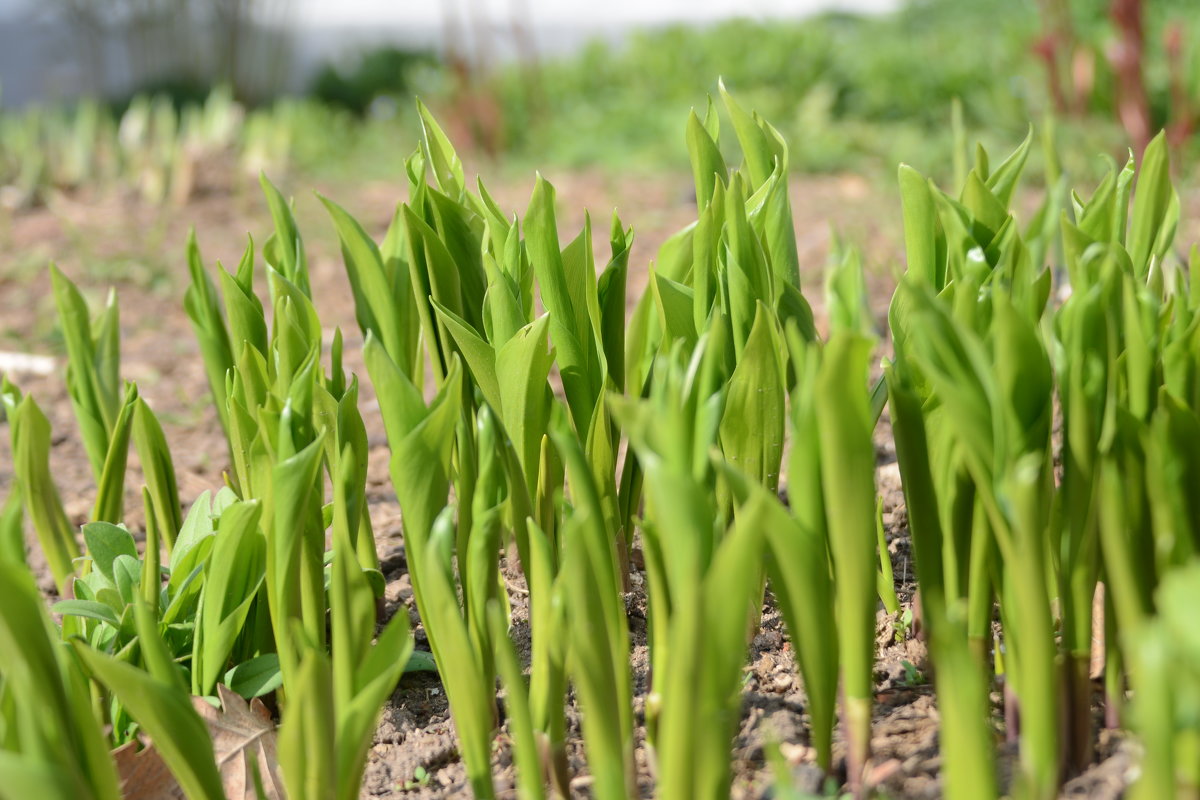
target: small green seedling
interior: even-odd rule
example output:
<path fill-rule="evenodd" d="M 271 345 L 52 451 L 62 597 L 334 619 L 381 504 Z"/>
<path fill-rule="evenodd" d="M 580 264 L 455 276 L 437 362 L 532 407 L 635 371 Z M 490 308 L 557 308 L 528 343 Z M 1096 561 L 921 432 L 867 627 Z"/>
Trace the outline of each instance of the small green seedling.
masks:
<path fill-rule="evenodd" d="M 431 774 L 422 766 L 417 766 L 413 774 L 413 778 L 403 783 L 401 787 L 403 791 L 410 791 L 428 786 L 432 778 Z"/>

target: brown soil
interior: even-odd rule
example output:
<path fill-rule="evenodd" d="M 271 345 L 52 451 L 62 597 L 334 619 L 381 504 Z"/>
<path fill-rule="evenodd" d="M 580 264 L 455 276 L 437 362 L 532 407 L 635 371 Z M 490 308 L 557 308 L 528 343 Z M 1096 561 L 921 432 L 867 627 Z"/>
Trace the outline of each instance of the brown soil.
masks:
<path fill-rule="evenodd" d="M 122 315 L 122 371 L 159 414 L 173 453 L 183 500 L 220 486 L 227 458 L 198 350 L 180 299 L 187 280 L 182 248 L 189 225 L 195 227 L 206 262 L 236 263 L 250 231 L 260 243 L 270 229 L 267 214 L 253 181 L 236 181 L 239 190 L 201 191 L 185 208 L 153 209 L 117 198 L 56 197 L 47 206 L 0 219 L 0 350 L 56 355 L 60 369 L 50 376 L 12 375 L 14 382 L 37 399 L 53 424 L 52 468 L 72 523 L 86 522 L 95 490 L 62 380 L 62 356 L 46 264 L 56 260 L 96 307 L 110 284 L 118 289 Z M 808 746 L 805 698 L 779 613 L 768 603 L 747 664 L 741 727 L 731 749 L 735 773 L 734 798 L 766 797 L 771 778 L 764 749 L 778 742 L 799 787 L 817 793 L 823 783 Z M 897 619 L 880 612 L 872 782 L 890 797 L 938 797 L 937 705 L 924 674 L 924 647 L 919 640 L 897 633 Z M 445 694 L 435 675 L 406 675 L 384 710 L 361 794 L 371 798 L 468 797 Z M 854 176 L 794 179 L 792 197 L 801 262 L 807 266 L 807 293 L 820 315 L 821 278 L 834 226 L 842 237 L 864 248 L 874 312 L 885 311 L 894 267 L 902 259 L 895 194 Z M 688 175 L 665 175 L 612 179 L 593 173 L 548 175 L 558 188 L 560 229 L 565 237 L 581 227 L 585 207 L 603 224 L 615 205 L 637 234 L 631 265 L 630 304 L 645 287 L 646 266 L 663 240 L 695 217 Z M 417 623 L 404 557 L 399 511 L 387 474 L 388 453 L 377 403 L 367 381 L 361 403 L 372 443 L 368 486 L 371 515 L 387 581 L 385 613 L 407 613 Z M 308 248 L 315 304 L 325 325 L 345 332 L 348 367 L 362 376 L 361 342 L 331 226 L 314 198 L 297 183 L 297 211 Z M 877 433 L 880 485 L 898 593 L 905 608 L 911 607 L 914 584 L 907 543 L 905 512 L 887 424 Z M 320 191 L 344 204 L 371 233 L 380 236 L 405 188 L 402 178 L 352 187 L 322 186 Z M 1099 743 L 1104 762 L 1063 789 L 1071 796 L 1114 797 L 1121 793 L 1130 759 L 1128 748 L 1106 738 Z M 644 691 L 646 678 L 644 595 L 636 581 L 630 602 L 635 685 Z M 493 763 L 501 797 L 513 797 L 513 772 L 506 734 L 500 732 Z M 508 181 L 489 187 L 503 208 L 524 208 L 533 181 L 520 183 Z M 589 796 L 576 715 L 572 710 L 573 795 Z M 513 594 L 517 646 L 529 650 L 524 595 Z M 0 433 L 0 493 L 6 493 L 12 479 L 8 436 Z M 144 522 L 139 495 L 127 491 L 127 525 L 138 532 Z M 44 592 L 54 594 L 49 572 L 36 547 L 31 546 L 31 560 Z M 640 788 L 648 797 L 653 784 L 639 733 Z M 132 454 L 128 486 L 140 487 L 140 468 Z M 426 647 L 423 630 L 417 625 L 417 647 Z"/>

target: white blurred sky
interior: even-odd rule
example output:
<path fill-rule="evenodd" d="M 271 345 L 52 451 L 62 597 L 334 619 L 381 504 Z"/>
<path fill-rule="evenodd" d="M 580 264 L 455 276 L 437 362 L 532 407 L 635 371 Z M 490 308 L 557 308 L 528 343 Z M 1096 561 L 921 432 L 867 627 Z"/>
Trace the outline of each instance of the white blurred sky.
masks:
<path fill-rule="evenodd" d="M 605 0 L 601 2 L 581 2 L 577 0 L 439 0 L 424 3 L 419 0 L 294 0 L 297 21 L 320 24 L 409 23 L 424 25 L 439 23 L 448 12 L 461 19 L 469 14 L 482 12 L 487 18 L 504 20 L 527 13 L 537 25 L 599 26 L 606 27 L 688 20 L 710 21 L 732 16 L 754 16 L 777 17 L 801 16 L 829 8 L 864 11 L 882 11 L 896 6 L 896 0 Z"/>
<path fill-rule="evenodd" d="M 420 27 L 440 24 L 449 10 L 459 18 L 472 11 L 482 12 L 491 20 L 511 20 L 514 14 L 528 14 L 535 26 L 610 27 L 689 20 L 701 22 L 736 16 L 792 17 L 832 8 L 863 11 L 882 11 L 897 6 L 897 0 L 609 0 L 586 2 L 579 0 L 266 0 L 266 4 L 276 8 L 289 6 L 291 19 L 304 25 L 356 26 L 377 24 L 391 26 L 410 24 Z M 50 7 L 54 4 L 35 0 L 0 0 L 0 18 L 29 12 L 39 6 Z"/>
<path fill-rule="evenodd" d="M 674 22 L 710 23 L 728 17 L 795 18 L 826 10 L 881 12 L 898 7 L 903 0 L 310 0 L 308 0 L 248 0 L 262 10 L 263 23 L 288 26 L 295 35 L 284 90 L 301 90 L 319 64 L 386 43 L 437 47 L 448 31 L 455 31 L 460 42 L 483 38 L 491 58 L 506 59 L 530 42 L 545 57 L 567 53 L 596 36 L 618 42 L 630 29 Z M 95 78 L 80 55 L 69 26 L 55 14 L 63 5 L 57 0 L 0 0 L 0 101 L 6 106 L 96 91 Z M 108 68 L 102 75 L 103 91 L 120 94 L 129 78 L 124 39 L 116 36 L 102 43 Z M 129 0 L 90 0 L 99 8 L 125 9 Z M 519 41 L 514 35 L 516 20 L 532 37 Z"/>

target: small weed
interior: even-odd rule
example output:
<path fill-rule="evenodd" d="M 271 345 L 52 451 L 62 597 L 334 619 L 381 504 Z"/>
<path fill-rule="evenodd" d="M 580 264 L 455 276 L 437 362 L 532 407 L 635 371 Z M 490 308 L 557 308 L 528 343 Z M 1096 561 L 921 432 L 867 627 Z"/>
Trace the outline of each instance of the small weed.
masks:
<path fill-rule="evenodd" d="M 902 643 L 908 639 L 913 629 L 914 615 L 911 606 L 903 609 L 898 616 L 895 628 L 895 639 L 896 643 Z"/>
<path fill-rule="evenodd" d="M 431 775 L 423 766 L 418 766 L 413 773 L 413 778 L 402 785 L 403 791 L 409 791 L 428 786 L 431 780 Z"/>
<path fill-rule="evenodd" d="M 928 682 L 924 674 L 910 661 L 904 659 L 902 666 L 904 673 L 903 677 L 900 682 L 900 685 L 906 688 L 912 688 L 926 685 Z"/>

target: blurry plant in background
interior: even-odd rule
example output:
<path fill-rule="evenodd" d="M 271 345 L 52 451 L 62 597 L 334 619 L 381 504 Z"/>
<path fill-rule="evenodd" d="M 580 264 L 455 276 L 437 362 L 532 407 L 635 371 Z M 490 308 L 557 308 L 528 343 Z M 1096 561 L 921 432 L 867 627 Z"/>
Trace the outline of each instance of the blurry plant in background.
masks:
<path fill-rule="evenodd" d="M 14 113 L 0 113 L 0 209 L 15 210 L 45 203 L 54 192 L 87 192 L 94 196 L 115 194 L 135 198 L 152 205 L 187 203 L 198 191 L 216 189 L 230 191 L 233 177 L 244 172 L 253 175 L 264 169 L 283 171 L 291 161 L 293 131 L 306 120 L 293 103 L 281 102 L 271 108 L 248 112 L 227 87 L 216 87 L 197 101 L 176 109 L 169 94 L 134 96 L 120 112 L 94 99 L 83 100 L 73 108 L 36 108 Z"/>
<path fill-rule="evenodd" d="M 866 156 L 893 161 L 888 144 L 899 136 L 906 144 L 931 137 L 949 152 L 948 119 L 952 98 L 962 97 L 969 121 L 984 121 L 1019 133 L 1036 101 L 1041 82 L 1030 69 L 1024 46 L 1037 27 L 1032 8 L 1016 13 L 1010 3 L 986 2 L 965 5 L 938 0 L 909 4 L 894 14 L 875 17 L 832 13 L 798 21 L 736 19 L 707 26 L 681 24 L 634 32 L 621 45 L 595 39 L 576 55 L 542 63 L 538 90 L 543 93 L 546 113 L 536 117 L 524 71 L 502 67 L 492 78 L 505 110 L 508 139 L 513 149 L 572 164 L 602 160 L 680 166 L 674 121 L 690 107 L 702 107 L 707 86 L 696 83 L 696 75 L 720 75 L 788 137 L 805 143 L 794 155 L 796 168 L 812 172 L 844 169 Z M 589 137 L 568 134 L 568 129 L 594 131 Z"/>
<path fill-rule="evenodd" d="M 169 94 L 179 108 L 185 101 L 201 102 L 214 84 L 228 84 L 239 99 L 261 100 L 278 94 L 286 77 L 289 38 L 285 26 L 289 5 L 271 0 L 49 0 L 46 10 L 59 12 L 70 27 L 81 52 L 86 53 L 86 75 L 92 95 L 103 95 L 116 90 L 126 96 L 142 92 Z M 109 42 L 120 42 L 120 47 L 105 46 Z"/>
<path fill-rule="evenodd" d="M 935 170 L 934 177 L 949 180 L 955 145 L 951 113 L 957 102 L 964 129 L 990 147 L 1019 137 L 1029 121 L 1055 120 L 1041 128 L 1062 142 L 1063 164 L 1030 163 L 1033 181 L 1062 172 L 1099 179 L 1092 153 L 1104 151 L 1121 161 L 1129 143 L 1141 149 L 1151 133 L 1166 126 L 1177 164 L 1186 164 L 1200 109 L 1200 21 L 1188 14 L 1189 0 L 974 0 L 910 0 L 888 15 L 827 13 L 799 20 L 735 20 L 625 30 L 619 40 L 597 38 L 558 56 L 539 55 L 536 20 L 514 5 L 509 20 L 445 14 L 440 50 L 386 44 L 322 65 L 302 98 L 280 96 L 289 62 L 285 5 L 264 0 L 54 1 L 72 23 L 97 89 L 115 86 L 114 68 L 129 73 L 129 87 L 169 98 L 178 118 L 171 120 L 161 101 L 117 101 L 117 114 L 150 104 L 155 131 L 167 131 L 155 164 L 194 147 L 169 144 L 189 127 L 189 108 L 207 107 L 213 84 L 227 85 L 239 106 L 259 106 L 227 140 L 247 171 L 293 169 L 310 176 L 354 176 L 367 164 L 375 174 L 404 175 L 403 159 L 393 148 L 398 134 L 413 124 L 411 95 L 422 96 L 465 150 L 508 170 L 550 166 L 684 171 L 676 120 L 716 87 L 696 76 L 719 76 L 795 142 L 791 167 L 802 172 L 858 171 L 873 176 L 901 160 Z M 0 115 L 0 178 L 7 206 L 29 205 L 46 186 L 79 186 L 119 172 L 102 134 L 116 124 L 82 100 L 72 111 L 37 109 Z M 123 40 L 124 62 L 102 46 L 108 36 Z M 39 153 L 66 151 L 73 156 L 42 161 Z M 78 167 L 89 159 L 99 165 L 81 179 Z M 145 196 L 180 196 L 151 186 Z M 63 162 L 72 165 L 72 176 L 61 176 Z"/>
<path fill-rule="evenodd" d="M 323 65 L 311 82 L 310 95 L 315 99 L 330 106 L 347 110 L 360 117 L 379 110 L 377 103 L 385 100 L 393 115 L 397 106 L 410 106 L 409 98 L 416 87 L 413 75 L 438 66 L 439 59 L 432 49 L 409 49 L 388 45 L 365 51 L 352 68 L 341 68 L 332 62 Z"/>
<path fill-rule="evenodd" d="M 1108 115 L 1118 119 L 1140 154 L 1157 130 L 1167 128 L 1171 145 L 1179 148 L 1190 138 L 1200 118 L 1200 21 L 1196 19 L 1194 3 L 1182 0 L 1038 0 L 1042 31 L 1032 49 L 1045 65 L 1047 90 L 1056 113 L 1062 116 Z"/>

